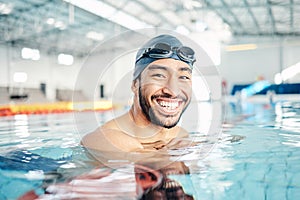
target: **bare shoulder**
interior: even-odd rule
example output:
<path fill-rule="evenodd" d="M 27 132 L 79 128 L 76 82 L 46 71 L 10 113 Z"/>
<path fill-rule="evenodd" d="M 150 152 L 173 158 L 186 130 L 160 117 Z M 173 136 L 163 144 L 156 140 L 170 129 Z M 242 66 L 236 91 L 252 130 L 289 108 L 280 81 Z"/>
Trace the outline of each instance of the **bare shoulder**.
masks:
<path fill-rule="evenodd" d="M 134 138 L 119 130 L 115 129 L 109 129 L 107 125 L 106 127 L 101 127 L 91 133 L 89 133 L 82 138 L 81 143 L 84 146 L 91 149 L 103 151 L 120 152 L 120 151 L 127 152 L 135 151 L 143 149 L 143 146 Z"/>
<path fill-rule="evenodd" d="M 178 137 L 179 138 L 185 138 L 189 136 L 188 130 L 187 132 L 184 128 L 180 127 L 177 127 L 179 128 Z"/>
<path fill-rule="evenodd" d="M 126 129 L 126 128 L 129 124 L 128 119 L 129 117 L 128 113 L 126 113 L 109 121 L 105 123 L 101 126 L 103 130 L 104 129 L 115 129 L 117 130 Z"/>

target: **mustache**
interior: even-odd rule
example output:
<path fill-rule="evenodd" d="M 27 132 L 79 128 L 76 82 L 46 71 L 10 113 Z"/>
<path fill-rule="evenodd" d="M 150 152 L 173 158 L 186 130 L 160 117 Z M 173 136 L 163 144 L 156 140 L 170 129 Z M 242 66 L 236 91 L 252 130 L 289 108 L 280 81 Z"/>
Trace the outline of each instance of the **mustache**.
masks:
<path fill-rule="evenodd" d="M 177 99 L 181 99 L 183 101 L 187 101 L 187 98 L 183 96 L 180 95 L 176 96 L 175 97 L 169 94 L 155 94 L 157 95 L 153 95 L 151 96 L 151 100 L 158 98 L 164 98 Z"/>

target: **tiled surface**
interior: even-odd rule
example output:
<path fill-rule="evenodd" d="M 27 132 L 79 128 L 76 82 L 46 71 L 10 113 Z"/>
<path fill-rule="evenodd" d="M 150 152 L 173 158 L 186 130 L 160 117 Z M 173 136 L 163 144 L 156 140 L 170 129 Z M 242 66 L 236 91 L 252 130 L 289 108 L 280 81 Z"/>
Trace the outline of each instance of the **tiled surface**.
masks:
<path fill-rule="evenodd" d="M 282 109 L 282 116 L 289 114 L 290 117 L 282 118 L 276 121 L 276 116 L 273 112 L 276 107 L 267 107 L 267 109 L 261 109 L 259 114 L 255 108 L 249 109 L 256 111 L 256 115 L 248 118 L 236 124 L 229 130 L 225 134 L 246 136 L 240 143 L 234 144 L 235 143 L 224 145 L 220 144 L 219 147 L 223 152 L 228 162 L 232 163 L 232 168 L 228 170 L 213 170 L 214 162 L 210 162 L 209 173 L 213 176 L 223 177 L 216 180 L 212 181 L 207 189 L 208 193 L 212 193 L 208 199 L 220 199 L 224 200 L 241 199 L 251 199 L 289 200 L 300 199 L 300 129 L 290 129 L 290 124 L 286 123 L 287 120 L 295 122 L 292 126 L 299 126 L 299 122 L 293 118 L 299 118 L 299 109 L 285 108 Z M 227 182 L 231 183 L 227 187 L 223 187 L 223 191 L 219 186 L 223 183 Z M 213 157 L 220 151 L 217 151 L 208 156 Z"/>

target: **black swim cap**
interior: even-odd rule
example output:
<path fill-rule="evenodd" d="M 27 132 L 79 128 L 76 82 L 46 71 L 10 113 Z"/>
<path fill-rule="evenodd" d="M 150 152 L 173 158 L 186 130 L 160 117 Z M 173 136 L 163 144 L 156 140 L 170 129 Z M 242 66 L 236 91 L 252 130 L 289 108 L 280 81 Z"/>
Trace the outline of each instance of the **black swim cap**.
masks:
<path fill-rule="evenodd" d="M 184 46 L 182 44 L 176 37 L 169 35 L 163 34 L 165 35 L 160 35 L 155 37 L 151 39 L 140 48 L 137 53 L 136 57 L 135 70 L 134 68 L 133 80 L 135 80 L 149 64 L 156 60 L 160 59 L 162 58 L 156 58 L 146 57 L 148 56 L 142 57 L 142 56 L 145 52 L 147 49 L 151 48 L 156 44 L 161 43 L 165 43 L 169 45 L 173 48 L 174 47 L 180 47 Z M 174 53 L 170 58 L 171 58 L 178 60 L 182 60 L 177 56 L 178 55 Z"/>

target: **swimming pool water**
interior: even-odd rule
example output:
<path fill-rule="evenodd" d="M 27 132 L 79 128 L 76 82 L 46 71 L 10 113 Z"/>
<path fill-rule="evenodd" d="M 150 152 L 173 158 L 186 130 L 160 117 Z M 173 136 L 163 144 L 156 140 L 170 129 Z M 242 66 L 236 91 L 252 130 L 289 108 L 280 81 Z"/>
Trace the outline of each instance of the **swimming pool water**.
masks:
<path fill-rule="evenodd" d="M 217 142 L 196 132 L 191 133 L 191 137 L 202 142 L 195 146 L 184 149 L 168 152 L 174 155 L 183 151 L 185 156 L 173 157 L 175 167 L 161 170 L 170 180 L 146 198 L 153 199 L 155 195 L 166 194 L 172 186 L 181 186 L 188 200 L 192 195 L 194 199 L 223 199 L 227 200 L 238 199 L 300 199 L 300 102 L 279 102 L 275 104 L 233 103 L 225 106 L 222 134 L 218 135 Z M 0 199 L 15 199 L 26 192 L 33 189 L 40 195 L 44 192 L 42 186 L 60 185 L 57 182 L 68 183 L 71 177 L 76 177 L 89 172 L 95 168 L 95 163 L 86 150 L 79 145 L 80 137 L 77 133 L 78 123 L 84 124 L 88 121 L 74 122 L 74 113 L 67 113 L 63 114 L 37 115 L 19 115 L 0 118 Z M 126 171 L 116 168 L 106 177 L 102 178 L 102 182 L 93 183 L 93 187 L 99 185 L 97 192 L 103 194 L 102 199 L 134 199 L 138 197 L 134 194 L 136 183 L 133 182 L 137 180 Z M 214 143 L 213 147 L 204 157 L 199 150 L 208 143 Z M 127 163 L 121 166 L 129 171 L 143 169 L 143 167 L 137 167 L 132 163 Z M 111 117 L 110 113 L 96 113 L 104 121 Z M 60 196 L 49 195 L 44 198 L 56 199 Z M 118 162 L 124 162 L 119 160 L 111 161 L 114 166 L 118 166 Z M 92 180 L 85 179 L 84 185 L 92 184 Z M 101 187 L 107 189 L 102 191 Z M 58 189 L 52 186 L 53 190 Z"/>

